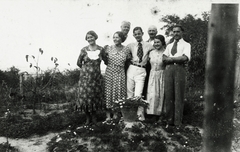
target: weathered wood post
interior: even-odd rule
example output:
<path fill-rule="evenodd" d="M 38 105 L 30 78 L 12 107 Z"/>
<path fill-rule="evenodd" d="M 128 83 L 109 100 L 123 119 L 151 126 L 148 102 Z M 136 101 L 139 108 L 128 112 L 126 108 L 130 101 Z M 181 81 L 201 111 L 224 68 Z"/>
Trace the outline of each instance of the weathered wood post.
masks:
<path fill-rule="evenodd" d="M 233 117 L 233 101 L 234 89 L 235 67 L 235 63 L 237 47 L 237 36 L 238 14 L 238 4 L 212 4 L 212 9 L 209 23 L 208 32 L 208 41 L 207 54 L 206 73 L 205 96 L 204 123 L 203 150 L 203 152 L 231 152 L 232 133 L 233 123 L 232 125 Z"/>
<path fill-rule="evenodd" d="M 23 96 L 23 79 L 24 73 L 20 73 L 19 78 L 20 76 L 19 80 L 20 94 L 21 95 Z"/>

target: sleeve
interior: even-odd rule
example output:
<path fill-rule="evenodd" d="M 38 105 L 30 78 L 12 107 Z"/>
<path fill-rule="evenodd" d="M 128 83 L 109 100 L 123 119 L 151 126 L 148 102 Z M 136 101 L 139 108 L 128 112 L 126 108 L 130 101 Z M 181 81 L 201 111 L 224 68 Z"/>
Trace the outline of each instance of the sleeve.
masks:
<path fill-rule="evenodd" d="M 184 50 L 183 55 L 187 56 L 188 57 L 188 61 L 190 61 L 191 55 L 191 45 L 188 43 L 186 43 L 185 47 L 184 45 Z"/>
<path fill-rule="evenodd" d="M 149 55 L 148 62 L 152 56 L 152 50 L 151 52 L 150 50 Z"/>
<path fill-rule="evenodd" d="M 131 63 L 132 55 L 131 51 L 130 51 L 129 47 L 126 47 L 126 61 L 124 66 L 125 68 L 124 67 L 125 71 L 126 74 L 127 70 Z"/>
<path fill-rule="evenodd" d="M 81 49 L 80 54 L 77 61 L 77 65 L 81 68 L 82 68 L 82 64 L 84 56 L 85 56 L 84 49 L 85 48 Z"/>
<path fill-rule="evenodd" d="M 131 53 L 132 46 L 132 43 L 131 43 L 126 46 Z"/>
<path fill-rule="evenodd" d="M 105 65 L 109 64 L 108 63 L 108 56 L 109 46 L 107 45 L 105 45 L 102 52 L 102 60 L 103 60 Z"/>
<path fill-rule="evenodd" d="M 127 60 L 131 60 L 132 59 L 132 55 L 130 50 L 128 46 L 126 49 L 126 56 Z"/>
<path fill-rule="evenodd" d="M 163 55 L 167 56 L 168 57 L 171 55 L 169 53 L 170 45 L 167 45 L 167 46 L 164 52 L 163 51 Z"/>
<path fill-rule="evenodd" d="M 154 49 L 153 45 L 150 45 L 150 51 L 154 50 Z"/>

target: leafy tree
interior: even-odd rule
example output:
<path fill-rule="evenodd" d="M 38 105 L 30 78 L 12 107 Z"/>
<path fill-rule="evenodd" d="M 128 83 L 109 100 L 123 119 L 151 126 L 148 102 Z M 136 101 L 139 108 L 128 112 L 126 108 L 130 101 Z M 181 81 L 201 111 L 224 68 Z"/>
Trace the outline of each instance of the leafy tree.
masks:
<path fill-rule="evenodd" d="M 14 66 L 10 67 L 6 72 L 5 70 L 6 80 L 6 81 L 9 86 L 10 87 L 14 88 L 18 88 L 19 84 L 19 72 L 20 70 Z"/>
<path fill-rule="evenodd" d="M 209 13 L 205 12 L 202 14 L 202 18 L 195 18 L 197 17 L 189 14 L 185 16 L 185 17 L 181 19 L 176 15 L 168 15 L 164 16 L 161 20 L 167 24 L 161 28 L 166 30 L 166 34 L 167 36 L 171 36 L 171 32 L 173 27 L 173 25 L 178 24 L 182 25 L 185 31 L 184 30 L 183 39 L 185 40 L 191 44 L 191 59 L 188 65 L 187 70 L 188 87 L 196 87 L 196 85 L 202 87 L 204 86 L 204 80 L 206 56 L 207 44 L 208 20 L 209 22 Z"/>
<path fill-rule="evenodd" d="M 20 70 L 14 66 L 11 67 L 5 71 L 0 70 L 0 82 L 4 81 L 5 82 L 7 83 L 10 88 L 18 88 L 19 84 L 19 72 Z"/>

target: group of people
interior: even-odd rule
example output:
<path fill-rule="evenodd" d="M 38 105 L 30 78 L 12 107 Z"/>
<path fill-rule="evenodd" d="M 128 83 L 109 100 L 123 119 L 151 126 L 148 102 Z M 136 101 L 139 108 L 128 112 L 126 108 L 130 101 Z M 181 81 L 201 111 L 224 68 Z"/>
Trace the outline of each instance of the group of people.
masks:
<path fill-rule="evenodd" d="M 81 49 L 77 64 L 80 68 L 79 86 L 78 99 L 76 103 L 77 107 L 86 112 L 86 124 L 92 123 L 96 123 L 96 111 L 104 106 L 106 110 L 106 121 L 117 118 L 119 113 L 113 113 L 111 109 L 112 103 L 118 100 L 127 98 L 144 96 L 144 99 L 149 103 L 149 107 L 145 109 L 139 106 L 137 114 L 140 121 L 144 121 L 146 115 L 150 115 L 159 116 L 164 114 L 168 125 L 174 125 L 179 126 L 182 122 L 184 99 L 185 77 L 185 65 L 190 59 L 191 45 L 182 39 L 184 28 L 180 25 L 175 25 L 173 28 L 173 42 L 167 45 L 163 35 L 157 35 L 157 28 L 154 26 L 150 26 L 148 30 L 149 40 L 143 42 L 143 35 L 144 33 L 141 27 L 135 27 L 133 30 L 133 35 L 136 40 L 137 41 L 126 45 L 122 45 L 128 37 L 129 30 L 130 32 L 131 23 L 127 21 L 122 21 L 121 30 L 114 33 L 113 36 L 113 45 L 107 45 L 104 47 L 97 45 L 96 40 L 98 39 L 98 35 L 93 31 L 87 32 L 85 39 L 89 44 Z M 107 65 L 103 84 L 103 79 L 100 68 L 101 60 Z"/>

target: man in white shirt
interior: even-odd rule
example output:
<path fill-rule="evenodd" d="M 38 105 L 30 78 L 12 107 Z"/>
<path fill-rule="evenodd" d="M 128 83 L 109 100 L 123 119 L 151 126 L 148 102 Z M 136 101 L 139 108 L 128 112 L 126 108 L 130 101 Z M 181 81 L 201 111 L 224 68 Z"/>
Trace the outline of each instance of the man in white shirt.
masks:
<path fill-rule="evenodd" d="M 157 27 L 153 25 L 151 25 L 148 29 L 149 40 L 148 38 L 147 42 L 150 42 L 153 46 L 155 36 L 157 35 L 158 31 L 157 32 Z"/>
<path fill-rule="evenodd" d="M 131 26 L 131 23 L 128 21 L 122 21 L 121 26 L 121 32 L 123 32 L 123 33 L 126 38 L 125 43 L 128 37 L 128 34 L 130 30 Z"/>
<path fill-rule="evenodd" d="M 145 69 L 149 54 L 150 51 L 153 50 L 153 46 L 149 43 L 148 42 L 144 42 L 142 38 L 143 34 L 144 34 L 141 27 L 135 27 L 133 30 L 133 35 L 135 38 L 137 42 L 133 43 L 131 43 L 126 47 L 129 47 L 130 51 L 131 51 L 132 57 L 131 63 L 127 71 L 127 97 L 142 96 L 142 93 L 145 79 L 146 75 L 146 69 Z M 139 107 L 138 114 L 138 116 L 140 116 L 139 120 L 145 120 L 144 113 L 144 109 L 141 107 Z"/>
<path fill-rule="evenodd" d="M 182 124 L 183 111 L 184 103 L 185 81 L 186 74 L 185 71 L 185 66 L 184 68 L 185 63 L 189 61 L 191 56 L 191 45 L 182 39 L 183 34 L 184 30 L 182 26 L 180 25 L 176 25 L 173 27 L 173 31 L 174 41 L 167 46 L 166 49 L 163 54 L 163 62 L 168 66 L 166 66 L 164 82 L 164 90 L 165 102 L 164 100 L 165 107 L 166 117 L 168 125 L 172 125 L 179 126 Z"/>

